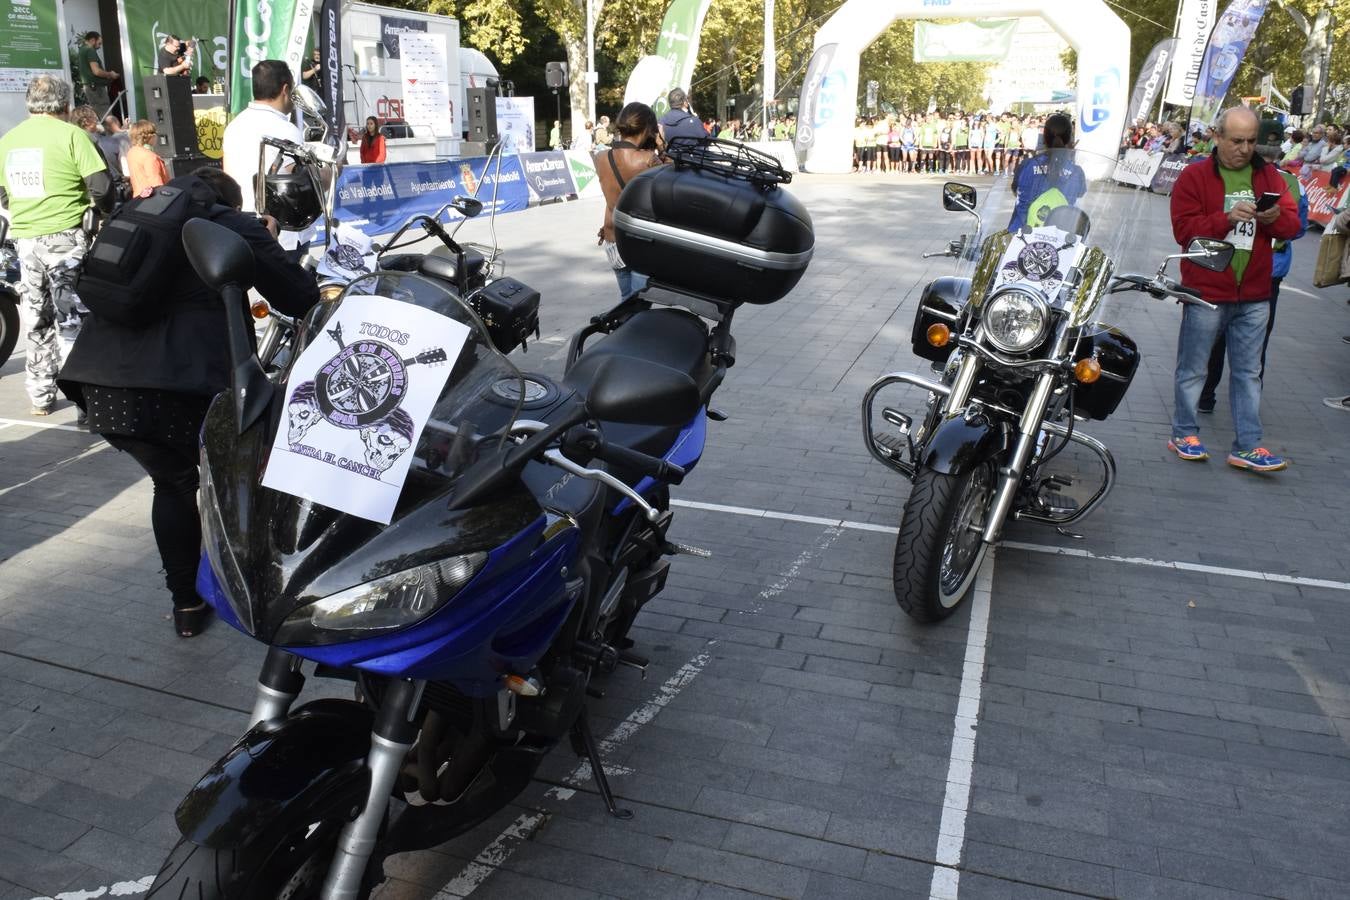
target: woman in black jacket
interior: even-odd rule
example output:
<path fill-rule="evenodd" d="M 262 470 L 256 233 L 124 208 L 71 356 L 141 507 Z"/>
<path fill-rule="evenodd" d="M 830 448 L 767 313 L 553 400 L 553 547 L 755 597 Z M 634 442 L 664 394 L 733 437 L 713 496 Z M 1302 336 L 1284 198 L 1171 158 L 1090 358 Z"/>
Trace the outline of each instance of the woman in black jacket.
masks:
<path fill-rule="evenodd" d="M 201 550 L 201 529 L 197 506 L 199 433 L 211 398 L 228 387 L 229 371 L 225 313 L 218 296 L 208 289 L 183 257 L 180 270 L 168 281 L 178 288 L 161 301 L 163 315 L 141 326 L 125 325 L 90 314 L 57 380 L 62 391 L 87 414 L 89 431 L 102 435 L 112 446 L 131 455 L 152 479 L 154 490 L 151 521 L 173 603 L 174 628 L 181 637 L 193 637 L 205 627 L 209 609 L 195 591 L 195 577 Z M 255 216 L 243 213 L 240 186 L 219 170 L 206 168 L 169 184 L 192 192 L 201 204 L 210 208 L 209 219 L 245 237 L 255 257 L 255 289 L 278 310 L 300 317 L 319 299 L 314 277 L 289 260 L 271 232 Z"/>

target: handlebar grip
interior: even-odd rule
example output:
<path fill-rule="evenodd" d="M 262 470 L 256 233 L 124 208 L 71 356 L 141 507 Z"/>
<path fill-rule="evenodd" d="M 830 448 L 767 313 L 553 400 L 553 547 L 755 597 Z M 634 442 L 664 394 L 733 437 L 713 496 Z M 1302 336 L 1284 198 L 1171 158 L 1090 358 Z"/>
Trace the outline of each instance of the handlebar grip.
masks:
<path fill-rule="evenodd" d="M 596 457 L 617 466 L 672 484 L 681 484 L 686 473 L 683 467 L 653 456 L 625 447 L 607 442 L 596 452 Z"/>

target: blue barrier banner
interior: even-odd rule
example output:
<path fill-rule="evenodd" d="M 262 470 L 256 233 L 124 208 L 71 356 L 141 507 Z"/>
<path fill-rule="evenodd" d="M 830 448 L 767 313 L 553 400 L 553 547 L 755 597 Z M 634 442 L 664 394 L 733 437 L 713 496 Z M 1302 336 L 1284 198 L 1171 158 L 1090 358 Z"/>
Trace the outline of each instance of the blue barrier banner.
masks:
<path fill-rule="evenodd" d="M 415 214 L 431 214 L 458 195 L 474 196 L 483 202 L 485 213 L 492 212 L 495 186 L 497 212 L 519 211 L 528 208 L 530 197 L 519 157 L 498 157 L 490 160 L 486 157 L 363 165 L 344 168 L 338 182 L 335 206 L 336 217 L 355 226 L 367 235 L 374 236 L 392 233 Z M 454 219 L 459 214 L 449 211 L 448 217 Z"/>
<path fill-rule="evenodd" d="M 564 198 L 577 192 L 566 156 L 562 151 L 520 154 L 519 159 L 531 194 L 539 201 Z"/>

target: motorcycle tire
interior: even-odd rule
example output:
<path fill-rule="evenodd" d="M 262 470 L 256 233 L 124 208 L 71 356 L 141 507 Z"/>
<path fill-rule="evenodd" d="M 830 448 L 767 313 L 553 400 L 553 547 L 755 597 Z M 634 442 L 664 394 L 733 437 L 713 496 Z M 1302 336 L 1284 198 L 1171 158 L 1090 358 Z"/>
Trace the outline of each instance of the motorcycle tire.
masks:
<path fill-rule="evenodd" d="M 195 844 L 183 839 L 173 848 L 148 892 L 147 900 L 302 900 L 319 900 L 341 823 L 326 822 L 306 836 L 302 830 L 279 844 L 274 844 L 264 838 L 241 847 L 217 849 Z M 382 874 L 374 878 L 368 877 L 359 897 L 364 900 L 382 878 Z"/>
<path fill-rule="evenodd" d="M 8 361 L 17 344 L 21 328 L 17 298 L 6 291 L 0 290 L 0 366 Z"/>
<path fill-rule="evenodd" d="M 994 464 L 988 461 L 955 476 L 924 469 L 916 474 L 911 492 L 904 507 L 894 555 L 893 582 L 897 602 L 906 613 L 917 621 L 928 623 L 940 621 L 952 615 L 968 596 L 987 549 L 980 535 L 996 485 Z"/>

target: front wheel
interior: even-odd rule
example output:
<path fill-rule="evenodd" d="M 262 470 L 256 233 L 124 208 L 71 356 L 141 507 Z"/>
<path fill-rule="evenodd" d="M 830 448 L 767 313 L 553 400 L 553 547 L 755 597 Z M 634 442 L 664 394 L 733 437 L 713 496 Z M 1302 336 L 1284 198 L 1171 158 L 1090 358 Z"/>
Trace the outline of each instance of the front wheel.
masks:
<path fill-rule="evenodd" d="M 982 536 L 996 486 L 994 462 L 984 462 L 960 474 L 951 475 L 923 469 L 918 472 L 904 508 L 894 556 L 893 581 L 897 602 L 912 618 L 922 622 L 937 622 L 950 616 L 967 597 L 987 548 Z"/>
<path fill-rule="evenodd" d="M 183 838 L 171 851 L 147 895 L 147 900 L 313 900 L 319 900 L 334 850 L 340 823 L 324 821 L 299 832 L 275 846 L 257 840 L 242 847 L 218 849 L 197 845 Z M 368 883 L 359 896 L 367 898 L 371 887 Z"/>
<path fill-rule="evenodd" d="M 17 343 L 20 331 L 20 319 L 16 297 L 0 288 L 0 366 L 7 362 Z"/>

